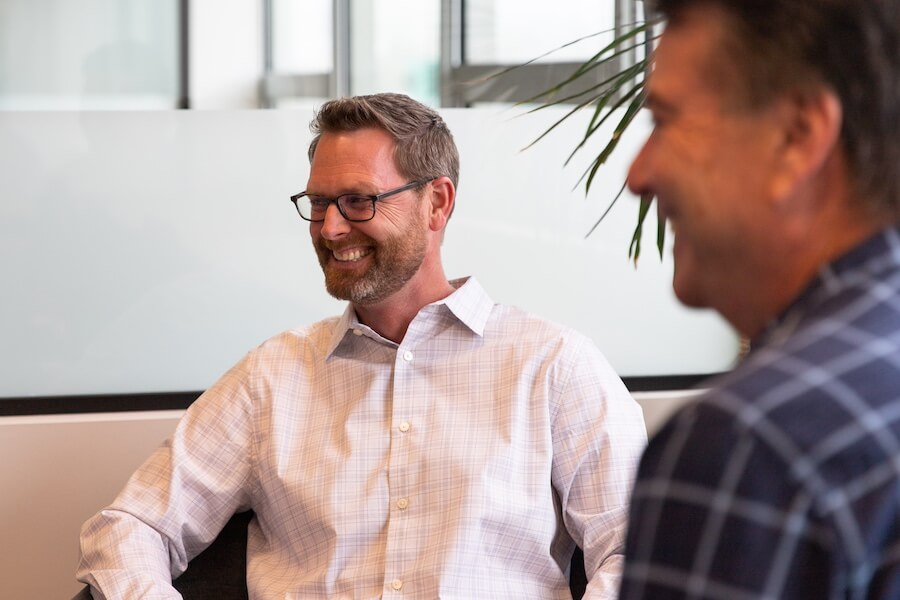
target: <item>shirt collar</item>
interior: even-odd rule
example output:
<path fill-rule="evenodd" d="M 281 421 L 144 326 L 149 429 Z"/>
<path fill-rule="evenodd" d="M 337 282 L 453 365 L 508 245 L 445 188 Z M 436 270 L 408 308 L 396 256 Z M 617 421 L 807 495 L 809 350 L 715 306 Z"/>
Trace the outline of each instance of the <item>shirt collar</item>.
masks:
<path fill-rule="evenodd" d="M 465 278 L 457 279 L 450 282 L 456 291 L 446 298 L 434 304 L 444 304 L 458 320 L 479 336 L 483 336 L 486 325 L 495 303 L 476 279 L 470 276 Z"/>
<path fill-rule="evenodd" d="M 827 299 L 835 296 L 847 287 L 853 285 L 865 271 L 877 272 L 882 270 L 886 264 L 900 264 L 900 227 L 890 226 L 854 247 L 830 263 L 820 267 L 817 275 L 799 296 L 754 340 L 751 346 L 755 347 L 769 344 L 780 345 L 791 336 L 807 313 Z"/>
<path fill-rule="evenodd" d="M 449 296 L 430 305 L 435 306 L 444 305 L 464 325 L 478 336 L 483 336 L 494 303 L 487 293 L 473 276 L 449 281 L 455 289 Z M 328 349 L 329 356 L 334 352 L 347 335 L 354 331 L 358 331 L 363 335 L 382 341 L 386 341 L 373 330 L 359 321 L 352 304 L 348 303 L 343 313 L 334 327 Z"/>

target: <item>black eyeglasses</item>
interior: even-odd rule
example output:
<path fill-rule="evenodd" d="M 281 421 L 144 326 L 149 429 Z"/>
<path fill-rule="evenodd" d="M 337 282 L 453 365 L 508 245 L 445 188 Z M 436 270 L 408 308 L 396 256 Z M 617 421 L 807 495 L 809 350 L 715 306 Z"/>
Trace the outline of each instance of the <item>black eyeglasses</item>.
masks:
<path fill-rule="evenodd" d="M 306 191 L 294 195 L 290 198 L 301 218 L 313 222 L 320 222 L 324 221 L 328 206 L 332 203 L 336 204 L 340 213 L 346 221 L 361 222 L 371 220 L 375 214 L 375 203 L 387 197 L 412 189 L 417 188 L 434 180 L 430 178 L 411 182 L 400 187 L 375 195 L 353 194 L 346 194 L 333 198 L 307 194 Z"/>

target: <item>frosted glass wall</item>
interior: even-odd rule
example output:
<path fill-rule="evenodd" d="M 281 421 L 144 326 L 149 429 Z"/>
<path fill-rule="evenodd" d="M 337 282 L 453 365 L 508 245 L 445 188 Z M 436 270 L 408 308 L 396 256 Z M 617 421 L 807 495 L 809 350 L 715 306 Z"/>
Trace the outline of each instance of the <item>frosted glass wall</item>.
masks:
<path fill-rule="evenodd" d="M 0 257 L 0 397 L 203 390 L 250 348 L 277 332 L 340 312 L 343 306 L 326 294 L 305 225 L 296 215 L 288 197 L 306 187 L 309 114 L 303 111 L 158 111 L 154 112 L 0 112 Z M 702 374 L 728 369 L 738 348 L 735 336 L 715 315 L 680 308 L 671 291 L 671 256 L 660 262 L 649 240 L 638 270 L 625 257 L 636 211 L 635 200 L 626 197 L 591 237 L 584 236 L 622 182 L 625 166 L 646 125 L 635 126 L 623 152 L 588 199 L 576 184 L 579 167 L 562 168 L 562 161 L 580 128 L 563 130 L 530 150 L 520 151 L 555 115 L 524 117 L 478 109 L 444 110 L 461 150 L 462 170 L 456 211 L 450 222 L 443 251 L 449 277 L 474 274 L 496 299 L 576 327 L 591 336 L 622 375 Z"/>
<path fill-rule="evenodd" d="M 0 4 L 0 109 L 36 109 L 173 108 L 177 107 L 179 78 L 178 53 L 178 0 L 3 0 Z"/>

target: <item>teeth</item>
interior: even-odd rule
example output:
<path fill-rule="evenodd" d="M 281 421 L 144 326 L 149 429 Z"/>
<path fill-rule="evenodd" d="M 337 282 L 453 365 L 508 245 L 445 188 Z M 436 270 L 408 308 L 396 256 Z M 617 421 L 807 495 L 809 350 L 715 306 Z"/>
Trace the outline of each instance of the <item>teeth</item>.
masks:
<path fill-rule="evenodd" d="M 347 251 L 334 251 L 333 254 L 336 259 L 341 262 L 352 262 L 360 260 L 363 257 L 369 254 L 371 250 L 366 249 L 355 248 Z"/>

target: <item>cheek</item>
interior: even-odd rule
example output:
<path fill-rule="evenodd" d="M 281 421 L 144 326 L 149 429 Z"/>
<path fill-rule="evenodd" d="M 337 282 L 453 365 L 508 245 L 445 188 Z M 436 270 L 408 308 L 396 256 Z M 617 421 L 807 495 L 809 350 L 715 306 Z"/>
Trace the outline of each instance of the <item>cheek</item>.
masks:
<path fill-rule="evenodd" d="M 322 243 L 323 239 L 321 232 L 322 229 L 321 224 L 314 223 L 310 223 L 309 230 L 309 234 L 311 242 L 314 248 L 318 250 L 320 244 Z"/>
<path fill-rule="evenodd" d="M 683 135 L 672 132 L 656 134 L 650 138 L 635 163 L 653 180 L 663 186 L 692 186 L 703 183 L 703 178 L 711 172 L 711 154 L 700 142 L 693 143 Z"/>
<path fill-rule="evenodd" d="M 384 232 L 395 234 L 408 232 L 412 228 L 418 228 L 424 226 L 428 221 L 428 212 L 423 203 L 413 199 L 410 203 L 403 206 L 394 206 L 385 211 L 381 223 Z"/>
<path fill-rule="evenodd" d="M 696 196 L 696 201 L 702 205 L 705 211 L 713 214 L 740 211 L 744 200 L 756 195 L 756 189 L 761 182 L 751 157 L 737 149 L 726 144 L 703 147 L 697 147 L 682 153 L 673 159 L 673 165 L 670 172 L 673 177 L 680 180 L 685 186 L 685 191 Z"/>
<path fill-rule="evenodd" d="M 376 216 L 373 220 L 363 224 L 368 227 L 387 234 L 394 233 L 403 229 L 411 215 L 405 213 L 396 207 L 385 206 Z"/>

